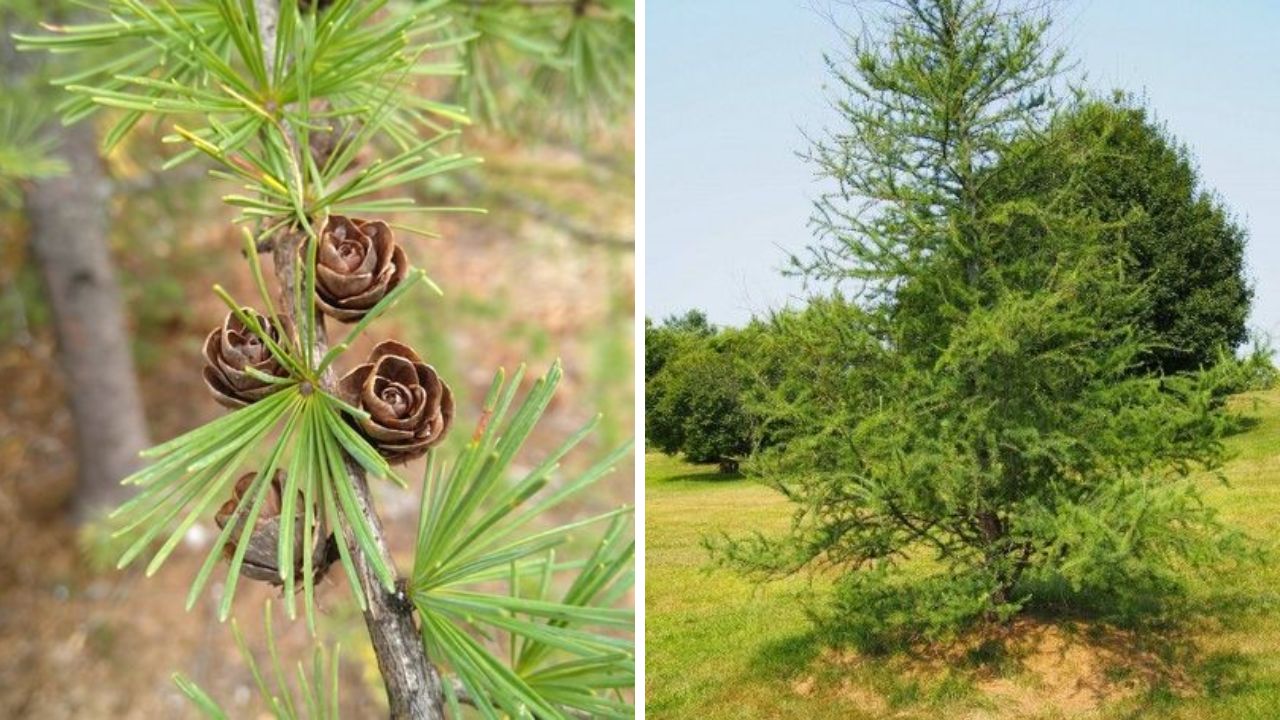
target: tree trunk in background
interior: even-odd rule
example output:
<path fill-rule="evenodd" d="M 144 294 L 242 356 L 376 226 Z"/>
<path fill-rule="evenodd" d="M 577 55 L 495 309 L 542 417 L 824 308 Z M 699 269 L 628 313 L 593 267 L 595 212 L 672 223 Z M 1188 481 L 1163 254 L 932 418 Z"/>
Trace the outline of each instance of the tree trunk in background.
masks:
<path fill-rule="evenodd" d="M 83 122 L 60 130 L 58 153 L 70 169 L 65 175 L 30 184 L 23 199 L 30 226 L 30 244 L 44 281 L 58 340 L 59 359 L 64 374 L 76 433 L 77 485 L 71 508 L 75 522 L 83 522 L 128 494 L 118 482 L 139 467 L 138 453 L 150 444 L 130 347 L 130 340 L 118 284 L 108 250 L 108 182 L 103 171 L 92 124 Z"/>

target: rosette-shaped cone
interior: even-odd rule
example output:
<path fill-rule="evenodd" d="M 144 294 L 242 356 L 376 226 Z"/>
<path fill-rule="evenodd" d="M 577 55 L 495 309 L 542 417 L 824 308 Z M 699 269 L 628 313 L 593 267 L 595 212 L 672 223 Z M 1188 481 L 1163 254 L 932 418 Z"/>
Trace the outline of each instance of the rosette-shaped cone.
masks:
<path fill-rule="evenodd" d="M 359 320 L 406 277 L 409 267 L 405 253 L 396 243 L 389 227 L 383 221 L 367 221 L 332 215 L 321 230 L 316 255 L 316 301 L 322 311 L 340 321 L 350 323 Z"/>
<path fill-rule="evenodd" d="M 246 369 L 251 368 L 270 376 L 287 378 L 289 373 L 272 354 L 266 343 L 233 314 L 229 313 L 221 326 L 213 330 L 205 341 L 203 352 L 206 364 L 203 370 L 203 379 L 218 403 L 231 409 L 243 407 L 280 389 L 280 385 L 268 383 L 249 374 Z M 255 318 L 259 324 L 277 344 L 284 345 L 286 336 L 292 332 L 287 319 L 282 317 L 283 328 L 276 326 L 267 318 L 249 308 L 243 308 L 242 312 Z"/>
<path fill-rule="evenodd" d="M 241 574 L 251 579 L 282 585 L 278 561 L 278 548 L 285 472 L 278 469 L 271 480 L 259 514 L 250 535 L 241 568 Z M 251 500 L 246 501 L 238 517 L 237 510 L 256 477 L 256 473 L 251 472 L 238 479 L 233 490 L 232 497 L 221 506 L 215 515 L 215 521 L 221 530 L 236 517 L 236 525 L 231 532 L 223 549 L 224 556 L 229 560 L 233 557 L 251 507 Z M 327 539 L 320 539 L 322 533 L 318 533 L 313 549 L 312 569 L 315 581 L 321 579 L 337 556 L 335 540 L 331 533 Z M 295 503 L 294 544 L 293 557 L 295 579 L 301 581 L 305 567 L 302 553 L 306 547 L 305 538 L 303 498 L 299 495 Z"/>
<path fill-rule="evenodd" d="M 346 402 L 367 412 L 370 417 L 357 419 L 358 425 L 374 447 L 392 464 L 401 464 L 420 457 L 443 440 L 452 422 L 454 411 L 454 403 L 450 389 L 439 377 L 434 368 L 424 363 L 412 349 L 398 342 L 389 340 L 381 343 L 374 348 L 367 362 L 353 369 L 339 381 L 338 391 Z"/>

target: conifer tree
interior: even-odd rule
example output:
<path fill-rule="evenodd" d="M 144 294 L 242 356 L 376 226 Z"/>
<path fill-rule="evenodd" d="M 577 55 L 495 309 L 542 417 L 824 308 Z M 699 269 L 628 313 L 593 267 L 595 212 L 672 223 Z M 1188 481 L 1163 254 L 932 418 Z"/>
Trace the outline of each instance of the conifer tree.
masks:
<path fill-rule="evenodd" d="M 837 595 L 840 614 L 865 611 L 871 634 L 953 630 L 966 619 L 1006 617 L 1026 605 L 1032 580 L 1064 582 L 1073 587 L 1137 591 L 1176 586 L 1180 563 L 1221 557 L 1235 540 L 1200 503 L 1190 473 L 1220 462 L 1219 425 L 1206 381 L 1191 377 L 1163 380 L 1132 374 L 1151 340 L 1129 320 L 1142 293 L 1124 276 L 1125 251 L 1103 240 L 1107 224 L 1070 202 L 1079 174 L 1048 195 L 1013 192 L 995 199 L 983 190 L 996 180 L 1015 190 L 1026 185 L 1026 165 L 1010 154 L 1019 137 L 1042 132 L 1055 110 L 1064 56 L 1048 45 L 1050 19 L 1043 12 L 993 0 L 894 0 L 858 34 L 846 33 L 848 56 L 828 58 L 841 124 L 812 141 L 808 157 L 831 191 L 817 199 L 812 224 L 817 241 L 792 267 L 810 280 L 836 284 L 834 296 L 774 321 L 794 359 L 773 386 L 770 430 L 776 442 L 755 461 L 755 471 L 796 505 L 792 531 L 786 536 L 709 539 L 719 560 L 765 580 L 819 563 L 845 570 Z"/>

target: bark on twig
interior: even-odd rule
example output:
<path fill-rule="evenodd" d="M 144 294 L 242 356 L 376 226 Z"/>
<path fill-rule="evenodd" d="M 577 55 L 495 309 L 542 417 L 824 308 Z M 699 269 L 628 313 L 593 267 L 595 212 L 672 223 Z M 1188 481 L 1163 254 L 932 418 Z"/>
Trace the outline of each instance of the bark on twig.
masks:
<path fill-rule="evenodd" d="M 444 697 L 440 679 L 436 669 L 427 658 L 423 641 L 413 621 L 412 612 L 398 596 L 383 589 L 371 561 L 356 542 L 350 527 L 343 527 L 347 542 L 353 551 L 353 560 L 368 602 L 364 617 L 386 688 L 391 720 L 412 719 L 440 720 L 444 718 Z M 296 327 L 302 327 L 298 319 L 309 310 L 309 298 L 301 297 L 302 307 L 294 307 L 296 278 L 293 261 L 303 238 L 299 233 L 285 233 L 275 237 L 273 261 L 283 301 Z M 363 468 L 346 456 L 346 469 L 359 511 L 370 527 L 373 540 L 383 563 L 394 570 L 394 564 Z M 315 342 L 310 349 L 313 358 L 318 361 L 329 348 L 322 315 L 317 314 Z M 324 388 L 332 391 L 337 383 L 332 365 L 320 379 Z"/>
<path fill-rule="evenodd" d="M 414 624 L 411 610 L 400 595 L 399 582 L 395 593 L 389 593 L 382 587 L 370 558 L 365 556 L 350 527 L 344 527 L 343 531 L 353 552 L 353 559 L 368 604 L 364 617 L 385 685 L 392 720 L 412 719 L 444 720 L 443 690 L 438 672 L 427 657 L 424 643 Z M 286 232 L 275 237 L 272 249 L 274 266 L 284 306 L 295 321 L 295 327 L 301 327 L 299 320 L 311 309 L 311 300 L 302 293 L 296 294 L 295 260 L 304 235 Z M 383 563 L 394 570 L 394 565 L 363 469 L 347 456 L 346 469 L 359 511 L 370 527 L 374 545 Z M 275 34 L 278 15 L 277 0 L 254 0 L 269 72 L 275 50 Z M 317 313 L 315 317 L 315 342 L 309 350 L 317 361 L 326 353 L 328 343 L 323 317 Z M 337 381 L 331 366 L 320 379 L 324 387 L 332 391 Z M 300 298 L 301 306 L 294 306 L 295 296 Z"/>

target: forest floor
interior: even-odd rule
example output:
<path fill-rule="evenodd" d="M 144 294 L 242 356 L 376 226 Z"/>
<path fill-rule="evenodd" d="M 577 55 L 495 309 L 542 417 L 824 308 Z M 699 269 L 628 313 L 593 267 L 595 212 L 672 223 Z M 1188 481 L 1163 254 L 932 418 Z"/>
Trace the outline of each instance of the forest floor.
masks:
<path fill-rule="evenodd" d="M 0 632 L 0 718 L 181 718 L 198 716 L 170 680 L 175 671 L 190 677 L 235 717 L 264 717 L 251 676 L 235 647 L 228 626 L 216 621 L 217 582 L 190 613 L 183 610 L 186 590 L 209 549 L 214 524 L 204 521 L 154 577 L 145 578 L 140 567 L 113 570 L 120 548 L 78 533 L 63 520 L 75 473 L 72 429 L 45 308 L 23 252 L 20 223 L 0 220 L 0 378 Z M 401 237 L 412 260 L 446 291 L 442 299 L 416 289 L 339 364 L 357 363 L 376 341 L 392 335 L 419 349 L 452 385 L 459 407 L 457 425 L 444 452 L 465 443 L 494 370 L 529 363 L 525 389 L 559 357 L 566 368 L 560 390 L 517 465 L 527 468 L 598 412 L 605 414 L 601 429 L 563 463 L 566 477 L 633 436 L 633 251 L 580 241 L 538 219 L 507 210 L 498 198 L 470 197 L 471 204 L 491 208 L 486 216 L 450 214 L 425 221 L 440 237 Z M 215 200 L 222 189 L 174 181 L 162 193 L 118 197 L 113 245 L 135 332 L 135 349 L 153 441 L 165 440 L 220 414 L 200 380 L 200 343 L 226 312 L 209 289 L 216 281 L 247 301 L 253 293 L 246 265 L 239 261 L 239 234 Z M 621 167 L 585 170 L 581 159 L 554 147 L 516 148 L 510 140 L 492 139 L 473 150 L 487 157 L 485 180 L 491 189 L 544 197 L 581 223 L 626 235 L 632 224 L 630 153 L 624 127 L 608 142 Z M 381 683 L 357 610 L 341 575 L 331 574 L 317 591 L 321 641 L 342 644 L 341 690 L 343 718 L 386 717 Z M 374 490 L 400 568 L 410 566 L 421 463 L 404 468 L 408 492 L 383 484 Z M 577 517 L 634 502 L 632 463 L 624 460 L 594 491 L 564 512 Z M 262 632 L 262 601 L 280 593 L 257 583 L 240 583 L 234 614 L 260 664 L 267 659 Z M 311 641 L 302 622 L 286 623 L 281 614 L 275 623 L 283 661 L 310 658 Z M 115 174 L 129 175 L 128 158 L 112 158 Z M 197 192 L 214 198 L 214 205 L 190 200 Z"/>
<path fill-rule="evenodd" d="M 1226 440 L 1233 457 L 1224 468 L 1229 486 L 1206 476 L 1203 481 L 1205 499 L 1229 521 L 1272 550 L 1265 563 L 1230 571 L 1216 582 L 1197 584 L 1191 593 L 1201 606 L 1216 609 L 1165 631 L 1138 632 L 1083 619 L 1023 618 L 1002 629 L 927 655 L 868 656 L 824 642 L 806 617 L 805 606 L 822 607 L 830 578 L 803 575 L 759 587 L 725 570 L 711 569 L 700 539 L 717 533 L 784 532 L 792 510 L 779 493 L 744 478 L 718 474 L 713 466 L 694 466 L 659 454 L 646 455 L 646 710 L 652 718 L 782 718 L 1022 720 L 1146 719 L 1199 720 L 1272 720 L 1280 716 L 1280 497 L 1280 393 L 1279 389 L 1234 397 L 1233 405 L 1248 418 L 1246 430 Z"/>

